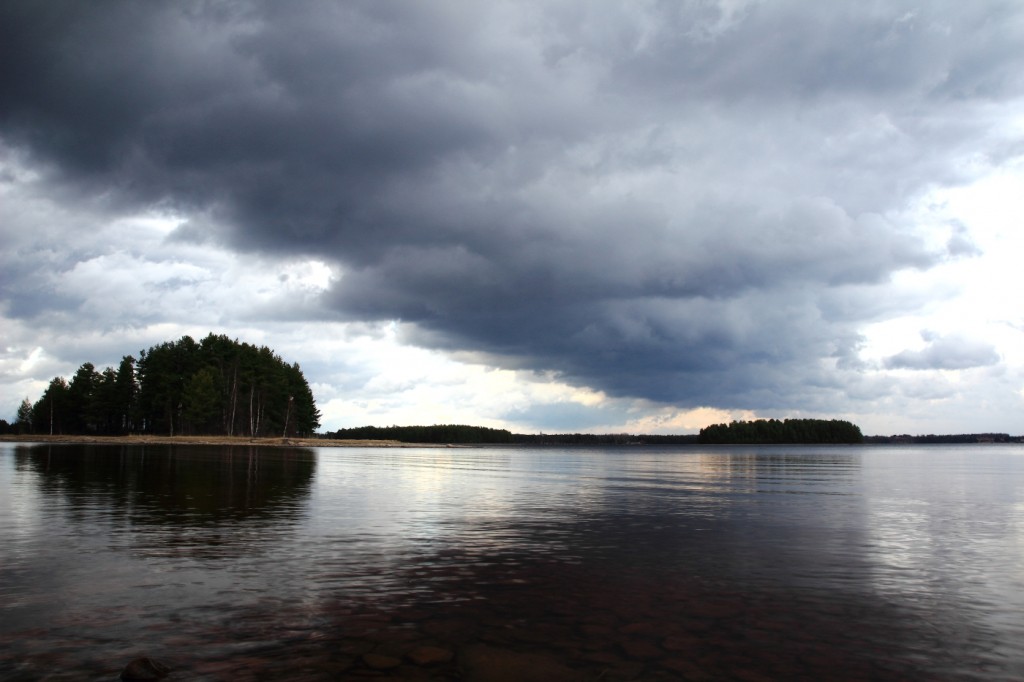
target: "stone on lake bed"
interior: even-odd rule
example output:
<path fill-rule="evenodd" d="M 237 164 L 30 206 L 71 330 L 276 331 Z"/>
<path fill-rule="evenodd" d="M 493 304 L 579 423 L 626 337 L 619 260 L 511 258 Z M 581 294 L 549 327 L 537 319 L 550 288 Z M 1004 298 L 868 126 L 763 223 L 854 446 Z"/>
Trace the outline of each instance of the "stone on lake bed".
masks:
<path fill-rule="evenodd" d="M 122 671 L 120 677 L 121 680 L 139 682 L 162 679 L 168 675 L 170 671 L 169 667 L 157 660 L 147 657 L 140 657 L 130 662 Z"/>
<path fill-rule="evenodd" d="M 373 670 L 385 670 L 395 668 L 401 666 L 401 660 L 395 657 L 374 653 L 365 653 L 362 657 L 364 663 Z"/>
<path fill-rule="evenodd" d="M 482 645 L 473 645 L 460 652 L 460 663 L 467 682 L 548 682 L 555 680 L 562 682 L 581 682 L 585 679 L 582 673 L 564 665 L 556 658 L 540 654 L 524 653 Z"/>
<path fill-rule="evenodd" d="M 407 658 L 418 666 L 426 666 L 450 662 L 454 657 L 454 653 L 447 649 L 431 646 L 419 646 L 408 653 Z"/>

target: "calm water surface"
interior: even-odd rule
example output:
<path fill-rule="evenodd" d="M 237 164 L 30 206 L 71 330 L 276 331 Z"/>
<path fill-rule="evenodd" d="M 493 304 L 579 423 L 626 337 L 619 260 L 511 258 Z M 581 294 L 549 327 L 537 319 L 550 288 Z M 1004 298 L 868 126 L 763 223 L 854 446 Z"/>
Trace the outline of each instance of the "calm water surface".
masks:
<path fill-rule="evenodd" d="M 0 679 L 111 680 L 136 656 L 152 656 L 172 665 L 172 680 L 361 679 L 374 674 L 405 678 L 488 680 L 497 668 L 522 679 L 701 679 L 1024 680 L 1024 447 L 1012 446 L 522 449 L 295 449 L 23 445 L 0 443 Z M 425 647 L 441 654 L 433 662 L 416 658 Z"/>

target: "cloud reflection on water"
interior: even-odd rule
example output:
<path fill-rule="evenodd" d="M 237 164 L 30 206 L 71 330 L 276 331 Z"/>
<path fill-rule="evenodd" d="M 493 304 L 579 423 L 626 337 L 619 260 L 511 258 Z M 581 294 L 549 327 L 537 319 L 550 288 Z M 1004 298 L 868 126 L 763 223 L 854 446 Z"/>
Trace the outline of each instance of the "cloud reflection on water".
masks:
<path fill-rule="evenodd" d="M 1013 561 L 1020 553 L 1019 461 L 1010 450 L 972 450 L 969 463 L 942 449 L 889 451 L 881 448 L 549 448 L 253 450 L 233 453 L 187 449 L 145 454 L 100 447 L 80 456 L 54 457 L 57 448 L 12 449 L 13 483 L 29 487 L 42 523 L 19 573 L 6 564 L 4 584 L 21 589 L 22 607 L 3 606 L 8 632 L 50 618 L 50 631 L 30 645 L 44 651 L 74 637 L 96 651 L 133 636 L 168 647 L 168 627 L 192 643 L 177 653 L 191 662 L 226 657 L 240 642 L 258 638 L 284 656 L 296 637 L 326 656 L 371 631 L 436 637 L 455 647 L 478 637 L 571 658 L 595 645 L 618 651 L 642 631 L 662 654 L 642 664 L 651 672 L 666 666 L 677 641 L 701 642 L 688 655 L 726 676 L 748 665 L 777 672 L 857 670 L 863 679 L 978 679 L 966 666 L 1009 674 L 1024 671 L 1020 642 L 1021 578 Z"/>

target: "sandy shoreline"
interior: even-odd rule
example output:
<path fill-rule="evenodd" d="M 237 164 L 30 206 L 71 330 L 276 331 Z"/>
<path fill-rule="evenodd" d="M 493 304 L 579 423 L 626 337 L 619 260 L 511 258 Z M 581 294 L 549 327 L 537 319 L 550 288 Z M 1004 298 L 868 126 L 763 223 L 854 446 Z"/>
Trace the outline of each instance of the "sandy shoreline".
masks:
<path fill-rule="evenodd" d="M 371 447 L 394 448 L 427 447 L 453 447 L 442 444 L 421 444 L 405 443 L 393 440 L 346 440 L 307 438 L 256 438 L 236 436 L 168 436 L 146 435 L 112 436 L 64 435 L 2 435 L 0 442 L 75 444 L 96 444 L 134 446 L 143 445 L 206 445 L 258 447 Z"/>

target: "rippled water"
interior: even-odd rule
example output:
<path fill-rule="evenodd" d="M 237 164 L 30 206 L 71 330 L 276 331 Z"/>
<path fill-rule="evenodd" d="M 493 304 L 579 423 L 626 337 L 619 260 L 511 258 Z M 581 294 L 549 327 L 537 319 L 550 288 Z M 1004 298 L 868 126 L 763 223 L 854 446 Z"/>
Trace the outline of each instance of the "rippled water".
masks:
<path fill-rule="evenodd" d="M 1024 447 L 1010 446 L 528 449 L 524 448 L 283 450 L 254 448 L 26 446 L 0 443 L 0 679 L 114 680 L 127 661 L 146 654 L 171 663 L 173 679 L 357 679 L 374 672 L 365 655 L 374 652 L 401 662 L 387 672 L 402 678 L 488 679 L 487 664 L 540 676 L 553 670 L 587 679 L 859 679 L 1024 680 Z M 451 662 L 410 664 L 409 651 L 428 645 L 453 654 Z"/>

